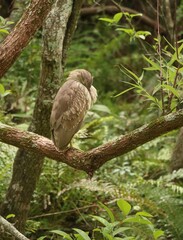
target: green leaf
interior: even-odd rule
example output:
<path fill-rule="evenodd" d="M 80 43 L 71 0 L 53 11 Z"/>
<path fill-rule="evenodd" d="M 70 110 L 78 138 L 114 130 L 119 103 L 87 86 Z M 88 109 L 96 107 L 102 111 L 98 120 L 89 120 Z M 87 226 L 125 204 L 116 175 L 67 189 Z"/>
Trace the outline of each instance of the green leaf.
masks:
<path fill-rule="evenodd" d="M 119 22 L 123 15 L 123 13 L 121 12 L 116 14 L 115 14 L 113 18 L 114 22 L 117 23 Z"/>
<path fill-rule="evenodd" d="M 0 29 L 0 33 L 9 34 L 9 31 L 5 29 Z"/>
<path fill-rule="evenodd" d="M 15 23 L 12 21 L 7 21 L 7 23 L 6 21 L 7 25 L 11 25 Z"/>
<path fill-rule="evenodd" d="M 114 231 L 113 232 L 113 236 L 118 235 L 116 234 L 122 233 L 126 231 L 132 229 L 129 227 L 121 227 L 119 228 Z"/>
<path fill-rule="evenodd" d="M 132 78 L 132 79 L 137 81 L 138 83 L 141 82 L 140 78 L 133 72 L 126 68 L 127 67 L 122 66 L 122 67 Z"/>
<path fill-rule="evenodd" d="M 127 216 L 131 210 L 131 205 L 126 201 L 122 199 L 119 199 L 117 202 L 117 204 L 120 209 L 125 216 Z"/>
<path fill-rule="evenodd" d="M 122 28 L 118 28 L 115 30 L 124 32 L 131 36 L 133 36 L 135 33 L 136 32 L 132 29 Z"/>
<path fill-rule="evenodd" d="M 126 238 L 122 238 L 122 240 L 135 240 L 135 238 L 133 237 L 124 237 Z"/>
<path fill-rule="evenodd" d="M 169 85 L 163 84 L 161 85 L 163 89 L 164 87 L 165 89 L 170 91 L 171 92 L 178 98 L 180 98 L 180 95 L 176 89 Z"/>
<path fill-rule="evenodd" d="M 138 216 L 134 216 L 126 218 L 123 222 L 127 222 L 125 223 L 129 222 L 132 223 L 136 223 L 148 225 L 154 225 L 150 222 L 152 221 L 150 221 L 146 218 Z"/>
<path fill-rule="evenodd" d="M 6 217 L 6 219 L 14 218 L 15 216 L 15 214 L 8 214 Z"/>
<path fill-rule="evenodd" d="M 110 23 L 114 23 L 114 20 L 109 18 L 99 18 L 100 21 L 104 21 Z"/>
<path fill-rule="evenodd" d="M 135 33 L 135 37 L 140 38 L 144 40 L 146 37 L 146 36 L 151 35 L 151 33 L 147 31 L 138 31 Z"/>
<path fill-rule="evenodd" d="M 162 236 L 164 235 L 164 231 L 160 230 L 155 230 L 153 233 L 154 238 L 157 239 Z"/>
<path fill-rule="evenodd" d="M 148 70 L 160 70 L 160 66 L 151 60 L 144 56 L 144 59 L 151 65 L 151 69 L 150 67 L 146 68 L 143 69 Z"/>
<path fill-rule="evenodd" d="M 5 89 L 3 85 L 1 83 L 0 86 L 0 93 L 1 95 L 5 93 Z"/>
<path fill-rule="evenodd" d="M 110 109 L 106 106 L 101 104 L 96 104 L 92 106 L 92 110 L 103 112 L 110 114 L 111 114 L 111 113 Z"/>
<path fill-rule="evenodd" d="M 1 93 L 2 97 L 4 97 L 10 94 L 11 92 L 11 90 L 6 90 L 2 95 Z"/>
<path fill-rule="evenodd" d="M 46 236 L 42 236 L 37 239 L 38 240 L 42 240 L 48 237 Z"/>
<path fill-rule="evenodd" d="M 133 89 L 135 89 L 135 87 L 130 87 L 132 88 L 129 88 L 114 96 L 112 97 L 118 97 L 129 91 Z"/>
<path fill-rule="evenodd" d="M 142 211 L 141 212 L 137 212 L 136 215 L 139 216 L 150 217 L 154 217 L 152 215 L 146 212 Z"/>
<path fill-rule="evenodd" d="M 99 201 L 99 205 L 104 209 L 105 209 L 105 210 L 108 214 L 112 223 L 116 220 L 115 219 L 114 216 L 112 212 L 107 206 L 100 202 Z"/>
<path fill-rule="evenodd" d="M 101 223 L 105 226 L 108 226 L 110 223 L 108 221 L 101 217 L 97 216 L 91 215 L 93 218 Z"/>
<path fill-rule="evenodd" d="M 84 240 L 91 240 L 91 239 L 88 235 L 87 233 L 80 229 L 74 228 L 72 229 L 75 230 L 83 239 Z"/>
<path fill-rule="evenodd" d="M 65 238 L 69 240 L 73 240 L 70 236 L 70 235 L 63 231 L 59 230 L 53 230 L 49 232 L 54 233 Z"/>
<path fill-rule="evenodd" d="M 175 50 L 175 52 L 172 56 L 171 59 L 167 64 L 168 66 L 172 66 L 173 63 L 177 60 L 178 62 L 177 56 L 179 56 L 183 48 L 183 44 L 182 43 L 178 49 L 178 54 Z"/>
<path fill-rule="evenodd" d="M 144 15 L 142 13 L 138 13 L 136 14 L 130 14 L 131 19 L 132 18 Z"/>

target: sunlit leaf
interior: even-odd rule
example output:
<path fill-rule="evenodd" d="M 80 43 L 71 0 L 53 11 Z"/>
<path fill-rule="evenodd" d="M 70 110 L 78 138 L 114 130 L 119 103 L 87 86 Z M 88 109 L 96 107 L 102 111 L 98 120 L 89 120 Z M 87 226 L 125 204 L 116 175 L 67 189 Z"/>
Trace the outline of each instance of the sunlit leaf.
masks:
<path fill-rule="evenodd" d="M 8 214 L 6 217 L 6 219 L 14 218 L 15 216 L 15 214 Z"/>
<path fill-rule="evenodd" d="M 132 78 L 138 82 L 140 82 L 141 81 L 137 75 L 133 72 L 131 71 L 127 68 L 123 66 L 122 67 Z"/>
<path fill-rule="evenodd" d="M 101 217 L 97 216 L 91 215 L 93 218 L 101 223 L 105 226 L 108 226 L 110 223 L 108 221 Z"/>
<path fill-rule="evenodd" d="M 4 94 L 5 90 L 4 86 L 1 84 L 0 85 L 0 93 L 1 95 Z"/>
<path fill-rule="evenodd" d="M 181 52 L 183 48 L 183 42 L 178 49 L 178 51 L 174 51 L 176 52 L 172 55 L 171 59 L 167 64 L 168 66 L 172 66 L 172 64 L 176 61 L 178 61 L 178 57 Z"/>
<path fill-rule="evenodd" d="M 106 106 L 101 104 L 95 104 L 94 106 L 93 104 L 92 110 L 94 110 L 102 112 L 109 113 L 110 114 L 111 113 L 110 109 Z"/>
<path fill-rule="evenodd" d="M 123 15 L 123 13 L 121 12 L 116 14 L 115 14 L 113 18 L 114 22 L 117 23 L 119 22 Z"/>
<path fill-rule="evenodd" d="M 9 34 L 9 31 L 5 29 L 0 29 L 0 33 Z"/>
<path fill-rule="evenodd" d="M 100 21 L 102 21 L 110 23 L 114 23 L 114 20 L 109 18 L 99 18 Z"/>
<path fill-rule="evenodd" d="M 48 237 L 46 236 L 42 236 L 37 239 L 38 240 L 43 240 Z"/>
<path fill-rule="evenodd" d="M 114 97 L 118 97 L 133 89 L 135 89 L 135 87 L 130 87 L 132 88 L 129 88 L 114 96 Z"/>
<path fill-rule="evenodd" d="M 126 201 L 122 199 L 119 199 L 117 202 L 117 204 L 120 209 L 125 216 L 127 216 L 131 210 L 131 205 Z"/>
<path fill-rule="evenodd" d="M 130 35 L 131 36 L 135 34 L 135 31 L 132 29 L 122 28 L 118 28 L 115 30 L 120 31 L 122 31 Z"/>
<path fill-rule="evenodd" d="M 142 13 L 138 13 L 136 14 L 130 14 L 131 19 L 132 18 L 144 15 Z"/>
<path fill-rule="evenodd" d="M 167 90 L 171 92 L 178 98 L 180 97 L 180 95 L 176 89 L 169 85 L 164 84 L 160 85 Z"/>
<path fill-rule="evenodd" d="M 146 218 L 138 216 L 134 216 L 126 218 L 123 222 L 137 223 L 142 224 L 149 225 L 153 225 L 151 221 L 150 221 Z"/>
<path fill-rule="evenodd" d="M 144 68 L 144 69 L 148 70 L 152 69 L 150 70 L 160 70 L 160 66 L 145 56 L 144 55 L 144 59 L 150 64 L 152 68 Z"/>
<path fill-rule="evenodd" d="M 72 229 L 75 230 L 83 239 L 84 240 L 91 240 L 91 239 L 88 235 L 87 233 L 80 229 L 74 228 Z"/>
<path fill-rule="evenodd" d="M 142 211 L 143 212 L 137 212 L 136 215 L 139 216 L 150 217 L 154 217 L 152 215 L 146 212 Z"/>
<path fill-rule="evenodd" d="M 160 230 L 155 230 L 153 233 L 154 238 L 157 239 L 162 236 L 164 235 L 164 231 Z"/>

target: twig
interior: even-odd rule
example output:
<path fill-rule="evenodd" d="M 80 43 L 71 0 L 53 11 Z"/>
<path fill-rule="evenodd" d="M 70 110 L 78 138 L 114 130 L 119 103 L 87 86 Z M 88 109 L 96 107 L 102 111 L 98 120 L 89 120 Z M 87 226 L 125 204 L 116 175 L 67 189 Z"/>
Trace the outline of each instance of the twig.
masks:
<path fill-rule="evenodd" d="M 162 110 L 162 114 L 165 115 L 165 111 L 164 98 L 164 91 L 162 86 L 163 84 L 163 80 L 164 82 L 163 78 L 162 63 L 161 48 L 161 42 L 160 27 L 160 1 L 162 0 L 157 0 L 157 27 L 158 43 L 158 52 L 160 64 L 160 70 L 159 75 L 161 86 L 161 94 Z"/>

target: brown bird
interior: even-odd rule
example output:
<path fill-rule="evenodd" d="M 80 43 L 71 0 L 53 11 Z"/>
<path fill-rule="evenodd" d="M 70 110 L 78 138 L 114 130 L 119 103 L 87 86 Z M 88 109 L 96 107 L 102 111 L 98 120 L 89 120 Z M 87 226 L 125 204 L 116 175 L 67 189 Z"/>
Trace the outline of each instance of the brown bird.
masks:
<path fill-rule="evenodd" d="M 54 100 L 50 119 L 51 129 L 51 136 L 54 143 L 56 147 L 62 150 L 67 147 L 73 137 L 75 133 L 77 133 L 80 128 L 84 118 L 87 112 L 90 108 L 97 98 L 97 90 L 92 86 L 93 80 L 91 73 L 86 70 L 82 69 L 78 69 L 71 71 L 66 81 L 59 90 Z"/>

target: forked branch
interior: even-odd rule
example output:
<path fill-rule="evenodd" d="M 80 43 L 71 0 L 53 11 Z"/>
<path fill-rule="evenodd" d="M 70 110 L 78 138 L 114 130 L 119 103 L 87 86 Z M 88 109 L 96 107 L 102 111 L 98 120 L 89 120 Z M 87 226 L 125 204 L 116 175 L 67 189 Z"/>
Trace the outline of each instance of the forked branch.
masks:
<path fill-rule="evenodd" d="M 121 136 L 116 140 L 111 141 L 98 147 L 85 152 L 72 148 L 62 151 L 57 150 L 53 144 L 52 141 L 46 138 L 28 131 L 23 131 L 7 125 L 0 123 L 0 141 L 14 146 L 32 151 L 38 154 L 41 154 L 59 162 L 66 163 L 74 168 L 82 170 L 86 172 L 91 175 L 101 166 L 106 162 L 116 157 L 124 154 L 129 152 L 146 143 L 168 132 L 179 128 L 183 126 L 183 111 L 182 109 L 174 113 L 161 117 L 156 120 L 137 129 L 123 136 Z"/>

